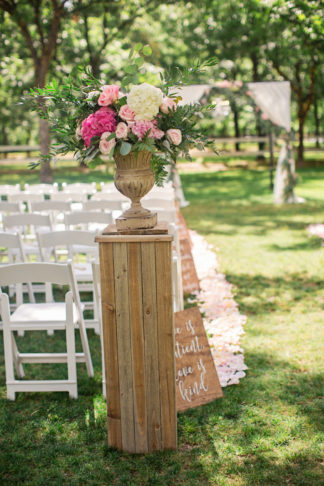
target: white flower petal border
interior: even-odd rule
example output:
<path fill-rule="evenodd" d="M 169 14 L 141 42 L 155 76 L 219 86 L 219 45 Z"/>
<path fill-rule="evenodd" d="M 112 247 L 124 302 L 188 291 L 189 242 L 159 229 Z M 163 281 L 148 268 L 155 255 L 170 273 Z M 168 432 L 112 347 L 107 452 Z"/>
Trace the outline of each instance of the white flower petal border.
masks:
<path fill-rule="evenodd" d="M 240 338 L 244 333 L 243 327 L 246 321 L 246 316 L 239 313 L 238 306 L 233 297 L 231 284 L 226 281 L 225 275 L 219 272 L 219 266 L 216 254 L 212 245 L 208 244 L 205 238 L 194 231 L 190 230 L 190 236 L 193 243 L 192 252 L 201 290 L 197 298 L 201 310 L 204 314 L 204 325 L 208 338 L 221 386 L 224 387 L 231 385 L 238 384 L 240 379 L 244 377 L 247 367 L 244 362 L 244 356 L 242 348 L 240 346 Z"/>

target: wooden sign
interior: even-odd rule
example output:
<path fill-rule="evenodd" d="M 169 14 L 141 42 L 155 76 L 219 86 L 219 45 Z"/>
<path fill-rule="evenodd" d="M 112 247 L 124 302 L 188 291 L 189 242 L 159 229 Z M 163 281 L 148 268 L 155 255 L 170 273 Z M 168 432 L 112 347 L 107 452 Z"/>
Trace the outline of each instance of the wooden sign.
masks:
<path fill-rule="evenodd" d="M 191 250 L 190 240 L 186 239 L 180 240 L 181 264 L 182 275 L 183 289 L 184 294 L 198 293 L 200 289 L 199 285 L 199 281 L 196 270 Z"/>
<path fill-rule="evenodd" d="M 223 395 L 205 331 L 201 315 L 198 307 L 194 307 L 175 313 L 175 341 L 176 375 L 177 405 L 177 411 L 183 411 L 187 409 L 199 406 L 219 398 Z"/>

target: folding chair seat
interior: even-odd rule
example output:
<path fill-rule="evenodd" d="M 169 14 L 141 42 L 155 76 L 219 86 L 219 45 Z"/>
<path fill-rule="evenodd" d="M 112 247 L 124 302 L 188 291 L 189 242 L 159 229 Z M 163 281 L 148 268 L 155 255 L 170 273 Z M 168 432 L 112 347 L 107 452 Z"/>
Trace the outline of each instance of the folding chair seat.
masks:
<path fill-rule="evenodd" d="M 4 215 L 7 215 L 13 213 L 17 213 L 22 212 L 23 208 L 24 210 L 23 204 L 22 204 L 18 202 L 12 202 L 4 201 L 0 200 L 0 224 L 2 227 L 2 219 Z"/>
<path fill-rule="evenodd" d="M 14 401 L 16 392 L 59 391 L 67 391 L 71 398 L 77 398 L 77 383 L 76 362 L 85 362 L 87 370 L 89 376 L 93 376 L 93 369 L 90 351 L 79 298 L 71 264 L 66 265 L 47 263 L 23 263 L 21 264 L 13 264 L 0 267 L 0 286 L 37 282 L 44 282 L 48 284 L 69 285 L 70 289 L 65 296 L 65 303 L 56 303 L 50 300 L 49 292 L 46 292 L 46 303 L 36 303 L 22 304 L 22 295 L 17 292 L 18 304 L 17 310 L 10 314 L 9 299 L 8 294 L 0 293 L 0 302 L 3 321 L 4 349 L 6 374 L 7 398 Z M 14 333 L 16 331 L 64 330 L 66 333 L 66 353 L 22 353 L 18 349 Z M 63 380 L 22 380 L 24 374 L 23 363 L 67 363 L 68 373 L 68 378 Z M 75 327 L 79 328 L 82 346 L 82 353 L 75 353 Z"/>

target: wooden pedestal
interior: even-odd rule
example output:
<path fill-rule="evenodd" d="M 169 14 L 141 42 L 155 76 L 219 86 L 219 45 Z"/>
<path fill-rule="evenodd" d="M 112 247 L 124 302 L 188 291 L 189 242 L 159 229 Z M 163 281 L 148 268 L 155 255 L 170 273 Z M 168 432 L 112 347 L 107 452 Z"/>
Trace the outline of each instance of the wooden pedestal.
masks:
<path fill-rule="evenodd" d="M 100 257 L 103 331 L 107 389 L 108 441 L 109 446 L 133 453 L 142 453 L 165 449 L 176 449 L 177 443 L 176 398 L 172 291 L 171 256 L 172 235 L 164 234 L 117 234 L 113 227 L 95 239 L 99 243 Z"/>

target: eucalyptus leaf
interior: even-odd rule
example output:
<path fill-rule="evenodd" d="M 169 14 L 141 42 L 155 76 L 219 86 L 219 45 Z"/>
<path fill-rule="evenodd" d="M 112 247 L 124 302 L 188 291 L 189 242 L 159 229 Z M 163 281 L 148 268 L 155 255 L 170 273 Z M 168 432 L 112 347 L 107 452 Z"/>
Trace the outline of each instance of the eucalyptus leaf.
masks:
<path fill-rule="evenodd" d="M 135 51 L 139 52 L 142 48 L 143 47 L 142 43 L 138 42 L 140 43 L 135 44 L 134 49 Z"/>
<path fill-rule="evenodd" d="M 132 147 L 130 143 L 126 142 L 122 142 L 120 149 L 120 154 L 124 156 L 125 156 L 130 153 Z"/>

